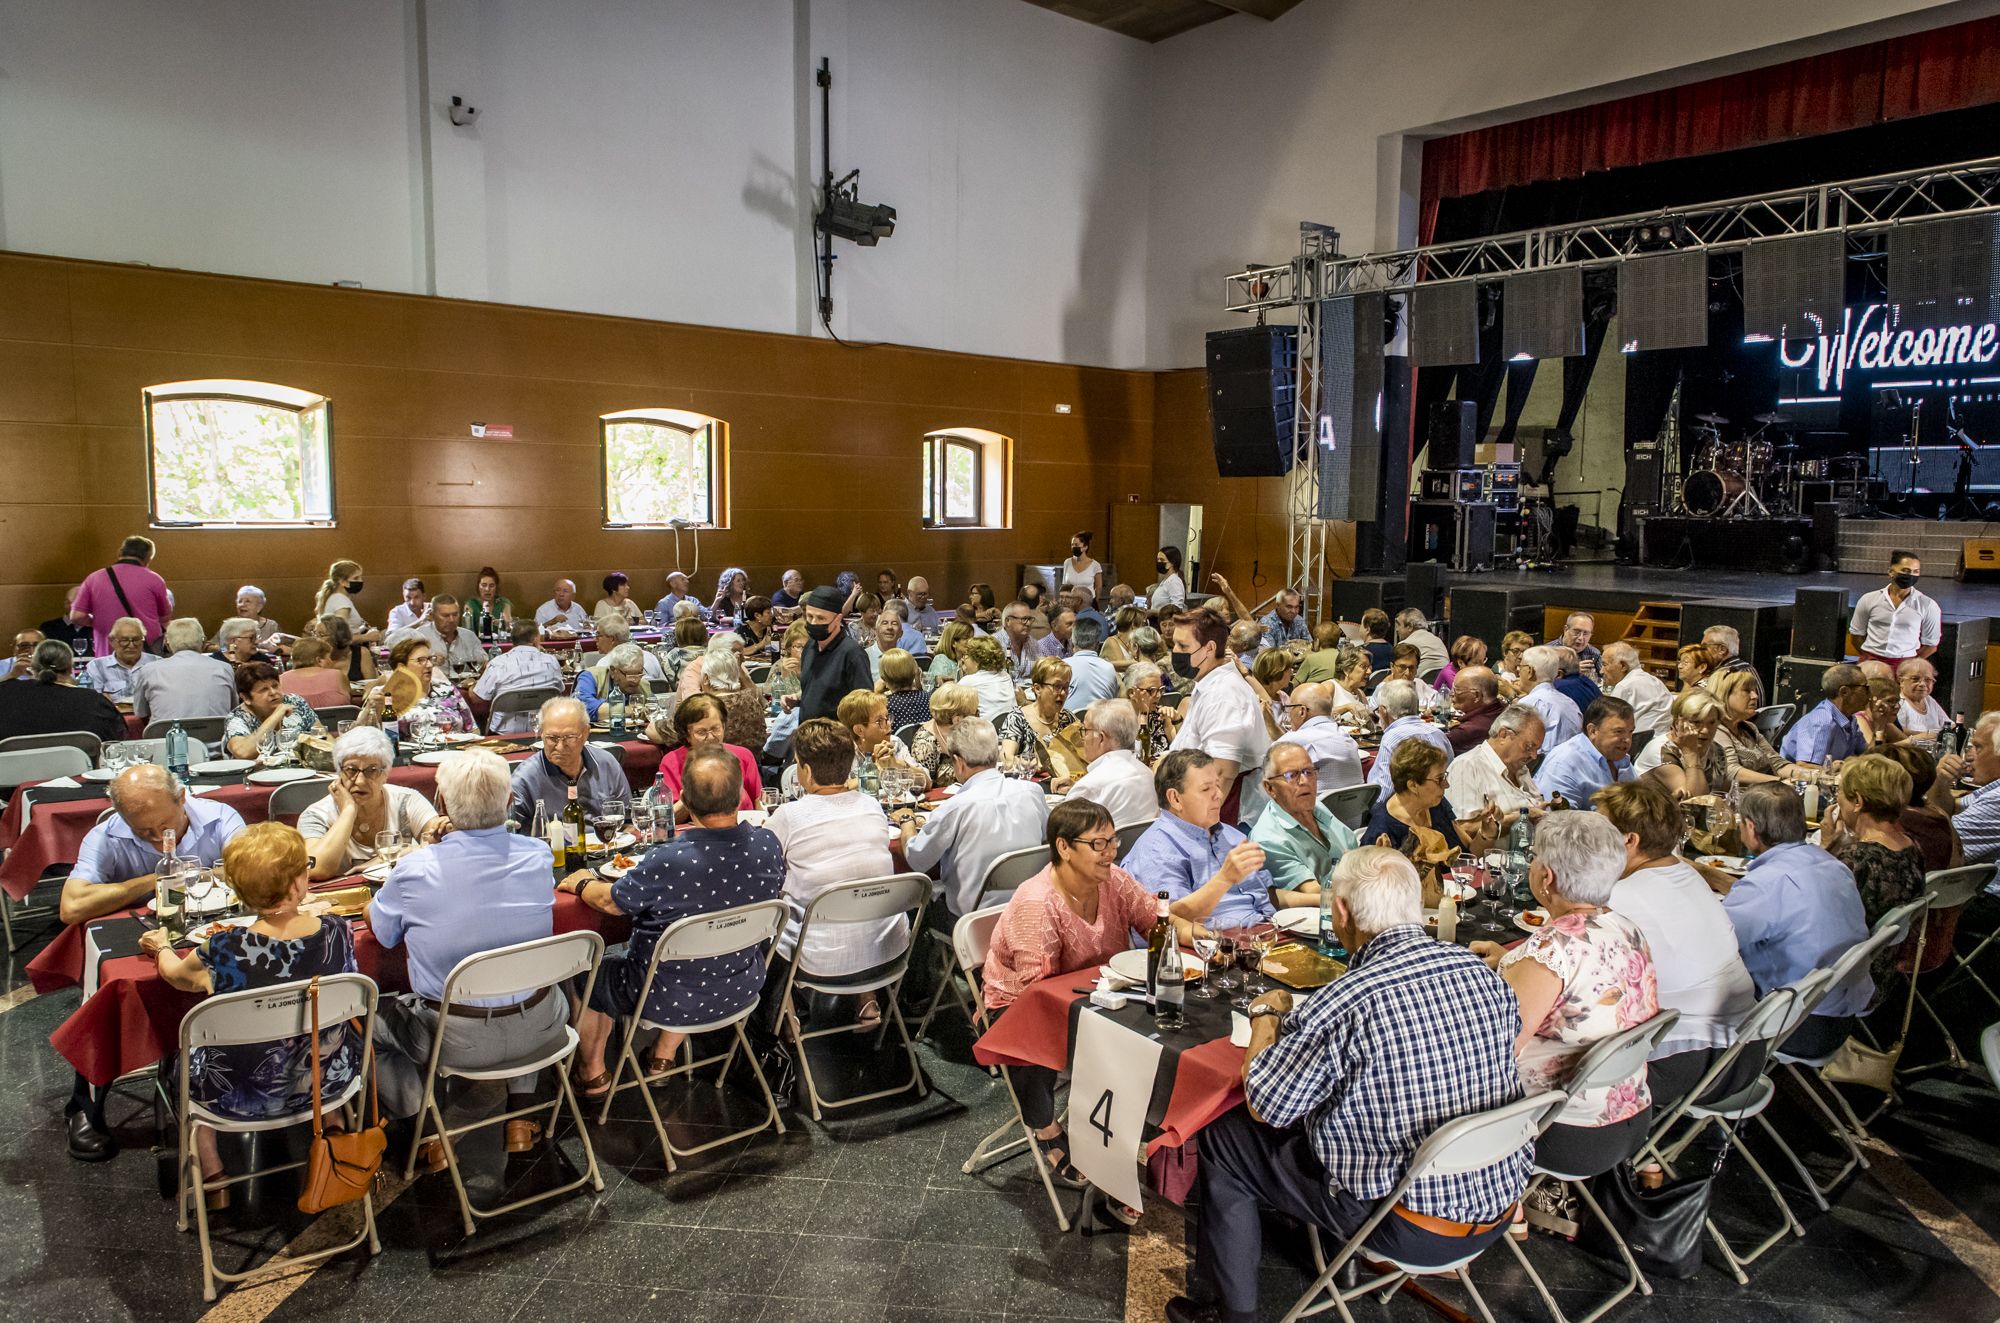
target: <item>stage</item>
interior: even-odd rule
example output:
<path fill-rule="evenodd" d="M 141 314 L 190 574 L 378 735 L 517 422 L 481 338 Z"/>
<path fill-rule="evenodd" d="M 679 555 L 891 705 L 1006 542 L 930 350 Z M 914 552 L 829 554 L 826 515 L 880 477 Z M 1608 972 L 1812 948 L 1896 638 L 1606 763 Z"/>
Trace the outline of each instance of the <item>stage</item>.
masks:
<path fill-rule="evenodd" d="M 1449 572 L 1449 587 L 1509 588 L 1556 605 L 1630 613 L 1644 600 L 1724 599 L 1790 608 L 1800 588 L 1840 588 L 1846 592 L 1849 606 L 1863 594 L 1886 584 L 1886 563 L 1882 573 L 1810 573 L 1787 575 L 1770 570 L 1701 568 L 1685 570 L 1656 565 L 1642 566 L 1597 562 L 1573 564 L 1554 571 Z M 1963 584 L 1951 578 L 1956 562 L 1939 561 L 1926 565 L 1921 589 L 1937 601 L 1946 618 L 2000 618 L 2000 583 Z"/>

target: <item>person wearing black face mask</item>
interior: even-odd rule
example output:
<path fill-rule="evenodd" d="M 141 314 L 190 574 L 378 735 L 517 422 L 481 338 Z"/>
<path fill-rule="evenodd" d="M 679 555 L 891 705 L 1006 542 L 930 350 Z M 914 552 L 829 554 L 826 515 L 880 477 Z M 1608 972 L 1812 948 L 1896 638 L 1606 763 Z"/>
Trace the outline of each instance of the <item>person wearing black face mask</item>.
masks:
<path fill-rule="evenodd" d="M 1229 625 L 1218 612 L 1204 608 L 1185 613 L 1174 622 L 1171 662 L 1176 674 L 1193 684 L 1182 726 L 1173 742 L 1172 749 L 1198 749 L 1219 764 L 1219 784 L 1226 795 L 1221 820 L 1231 823 L 1255 819 L 1267 802 L 1257 784 L 1271 739 L 1264 722 L 1264 704 L 1234 656 L 1227 651 Z"/>
<path fill-rule="evenodd" d="M 360 594 L 364 586 L 362 566 L 350 559 L 333 562 L 315 600 L 313 618 L 336 616 L 347 622 L 351 632 L 351 641 L 357 645 L 378 642 L 382 636 L 381 631 L 366 622 L 355 607 L 354 598 Z"/>
<path fill-rule="evenodd" d="M 1163 546 L 1159 550 L 1156 560 L 1158 579 L 1148 590 L 1147 605 L 1152 610 L 1171 609 L 1178 611 L 1186 608 L 1186 587 L 1181 573 L 1182 555 L 1179 549 L 1171 546 Z"/>
<path fill-rule="evenodd" d="M 808 642 L 801 656 L 800 675 L 801 688 L 797 700 L 801 721 L 836 717 L 840 700 L 854 690 L 873 690 L 875 681 L 865 651 L 839 624 L 845 597 L 837 588 L 822 586 L 807 594 L 802 608 Z"/>
<path fill-rule="evenodd" d="M 1862 596 L 1855 606 L 1849 631 L 1863 640 L 1859 658 L 1885 662 L 1893 669 L 1912 658 L 1928 657 L 1936 651 L 1941 639 L 1941 612 L 1938 603 L 1916 588 L 1921 576 L 1921 562 L 1915 554 L 1898 549 L 1891 554 L 1888 585 Z"/>

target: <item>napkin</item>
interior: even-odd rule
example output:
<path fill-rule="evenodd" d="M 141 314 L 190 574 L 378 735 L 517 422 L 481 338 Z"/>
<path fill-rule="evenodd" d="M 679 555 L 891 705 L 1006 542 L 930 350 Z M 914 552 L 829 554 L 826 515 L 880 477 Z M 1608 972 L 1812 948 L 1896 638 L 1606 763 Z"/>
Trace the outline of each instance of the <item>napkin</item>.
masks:
<path fill-rule="evenodd" d="M 73 776 L 64 776 L 39 783 L 42 788 L 57 789 L 64 789 L 79 788 L 82 783 Z"/>

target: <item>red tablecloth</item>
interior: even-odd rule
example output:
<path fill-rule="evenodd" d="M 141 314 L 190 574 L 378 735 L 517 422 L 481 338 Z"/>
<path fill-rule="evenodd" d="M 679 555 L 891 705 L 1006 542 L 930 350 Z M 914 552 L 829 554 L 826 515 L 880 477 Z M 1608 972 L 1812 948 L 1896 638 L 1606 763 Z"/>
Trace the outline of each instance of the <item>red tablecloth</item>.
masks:
<path fill-rule="evenodd" d="M 157 1063 L 177 1051 L 180 1021 L 201 997 L 175 989 L 159 976 L 155 962 L 141 955 L 106 960 L 100 968 L 98 989 L 52 1033 L 51 1045 L 91 1083 L 105 1086 L 123 1074 Z M 46 992 L 81 983 L 85 948 L 83 925 L 67 927 L 29 966 L 30 977 L 38 991 Z M 353 927 L 357 966 L 387 992 L 409 989 L 404 950 L 381 947 L 364 920 Z M 594 910 L 572 895 L 555 895 L 554 932 L 593 930 L 604 934 L 608 942 L 623 940 L 629 929 L 628 921 Z M 352 878 L 325 884 L 324 890 L 356 883 Z"/>
<path fill-rule="evenodd" d="M 25 832 L 22 828 L 26 797 L 17 791 L 0 817 L 0 849 L 8 852 L 0 866 L 0 888 L 17 900 L 26 898 L 44 872 L 55 865 L 73 863 L 84 839 L 110 801 L 103 796 L 36 804 Z M 249 822 L 264 821 L 273 787 L 238 784 L 210 789 L 204 797 L 231 805 Z M 664 750 L 643 740 L 624 742 L 626 773 L 635 791 L 650 787 L 656 778 Z M 435 796 L 436 769 L 415 765 L 392 768 L 389 782 L 417 789 L 428 796 Z M 535 746 L 524 742 L 521 751 L 508 757 L 518 759 L 531 755 Z"/>
<path fill-rule="evenodd" d="M 1097 976 L 1095 968 L 1054 976 L 1029 986 L 999 1021 L 973 1044 L 975 1059 L 985 1065 L 1034 1065 L 1060 1071 L 1069 1065 L 1071 1005 Z M 1243 1054 L 1223 1036 L 1179 1052 L 1170 1097 L 1160 1134 L 1147 1144 L 1148 1155 L 1184 1146 L 1194 1134 L 1236 1105 L 1244 1098 L 1239 1076 Z"/>

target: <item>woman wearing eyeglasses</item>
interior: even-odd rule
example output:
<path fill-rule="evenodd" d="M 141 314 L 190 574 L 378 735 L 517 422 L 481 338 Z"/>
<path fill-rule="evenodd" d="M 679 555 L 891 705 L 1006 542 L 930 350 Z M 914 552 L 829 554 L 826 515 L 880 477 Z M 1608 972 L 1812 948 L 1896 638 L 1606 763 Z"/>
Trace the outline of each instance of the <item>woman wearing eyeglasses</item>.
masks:
<path fill-rule="evenodd" d="M 1400 849 L 1423 869 L 1447 859 L 1456 851 L 1480 855 L 1493 847 L 1497 834 L 1493 819 L 1485 816 L 1456 822 L 1445 800 L 1448 760 L 1445 752 L 1425 740 L 1407 739 L 1397 745 L 1390 757 L 1391 796 L 1377 802 L 1359 837 L 1363 842 Z"/>
<path fill-rule="evenodd" d="M 1088 769 L 1080 748 L 1080 717 L 1064 708 L 1071 690 L 1071 667 L 1058 658 L 1043 658 L 1035 663 L 1031 676 L 1030 689 L 1036 701 L 1021 712 L 1035 737 L 1037 755 L 1043 772 L 1054 779 L 1075 779 Z"/>
<path fill-rule="evenodd" d="M 1150 661 L 1140 661 L 1128 668 L 1123 677 L 1123 696 L 1130 700 L 1139 716 L 1140 726 L 1136 751 L 1141 760 L 1150 766 L 1154 764 L 1170 750 L 1178 724 L 1173 713 L 1162 701 L 1166 691 L 1163 670 Z"/>
<path fill-rule="evenodd" d="M 409 843 L 432 844 L 449 826 L 426 797 L 414 788 L 389 784 L 387 777 L 394 755 L 387 737 L 377 726 L 358 726 L 336 740 L 331 754 L 336 776 L 326 797 L 308 806 L 299 817 L 298 830 L 307 842 L 313 880 L 345 877 L 373 861 L 378 832 L 398 830 Z"/>

